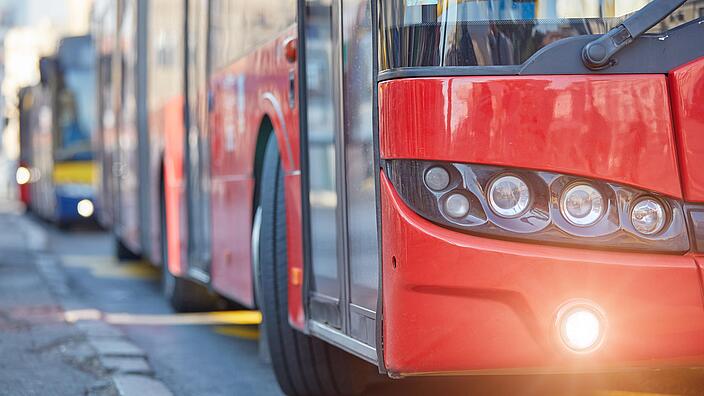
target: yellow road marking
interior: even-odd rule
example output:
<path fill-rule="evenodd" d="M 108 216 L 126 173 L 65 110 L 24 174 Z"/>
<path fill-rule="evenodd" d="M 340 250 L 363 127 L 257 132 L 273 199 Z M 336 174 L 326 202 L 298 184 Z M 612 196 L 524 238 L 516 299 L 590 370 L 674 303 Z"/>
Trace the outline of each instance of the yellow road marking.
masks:
<path fill-rule="evenodd" d="M 170 314 L 156 314 L 152 315 L 124 313 L 106 313 L 93 309 L 81 310 L 66 311 L 63 316 L 67 322 L 75 322 L 81 320 L 102 320 L 110 324 L 127 325 L 160 325 L 164 326 L 173 325 L 257 325 L 261 323 L 262 317 L 260 311 L 221 311 L 198 313 Z"/>
<path fill-rule="evenodd" d="M 215 312 L 195 313 L 181 314 L 147 315 L 123 313 L 111 314 L 105 314 L 105 321 L 112 324 L 131 325 L 220 325 L 225 324 L 248 325 L 255 325 L 261 323 L 262 317 L 260 312 L 256 311 L 217 311 Z"/>
<path fill-rule="evenodd" d="M 227 336 L 245 339 L 250 340 L 258 340 L 260 335 L 258 328 L 254 327 L 236 326 L 215 326 L 213 329 L 216 333 Z"/>
<path fill-rule="evenodd" d="M 89 270 L 94 277 L 101 278 L 118 278 L 141 279 L 152 280 L 160 278 L 160 274 L 158 269 L 146 262 L 140 261 L 120 262 L 112 256 L 68 255 L 62 255 L 62 261 L 65 267 L 82 268 Z"/>
<path fill-rule="evenodd" d="M 593 393 L 594 396 L 676 396 L 678 395 L 668 394 L 657 393 L 639 392 L 607 390 L 605 391 L 598 391 Z"/>

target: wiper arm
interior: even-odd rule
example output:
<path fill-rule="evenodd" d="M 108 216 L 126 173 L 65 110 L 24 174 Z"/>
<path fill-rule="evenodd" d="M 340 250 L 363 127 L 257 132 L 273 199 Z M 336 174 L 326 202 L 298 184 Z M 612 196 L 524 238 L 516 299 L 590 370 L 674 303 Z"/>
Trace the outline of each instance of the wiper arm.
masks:
<path fill-rule="evenodd" d="M 629 45 L 638 37 L 642 35 L 677 9 L 684 4 L 687 0 L 655 0 L 650 3 L 629 17 L 621 24 L 585 46 L 582 51 L 582 60 L 586 67 L 593 70 L 603 69 L 610 66 L 614 63 L 613 58 L 619 51 Z"/>

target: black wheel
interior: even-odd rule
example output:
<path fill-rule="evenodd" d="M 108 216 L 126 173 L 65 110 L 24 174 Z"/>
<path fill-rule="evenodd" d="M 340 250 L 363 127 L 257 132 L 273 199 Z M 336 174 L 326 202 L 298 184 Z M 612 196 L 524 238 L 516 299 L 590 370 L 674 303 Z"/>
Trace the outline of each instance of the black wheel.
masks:
<path fill-rule="evenodd" d="M 259 275 L 260 307 L 264 316 L 264 328 L 268 342 L 272 364 L 279 384 L 283 391 L 289 396 L 318 395 L 353 395 L 361 393 L 378 375 L 375 367 L 314 337 L 308 336 L 292 328 L 288 322 L 288 283 L 286 225 L 284 198 L 284 180 L 276 140 L 273 134 L 267 144 L 261 183 L 261 225 L 259 245 Z"/>
<path fill-rule="evenodd" d="M 115 236 L 115 255 L 119 261 L 130 261 L 139 260 L 140 256 L 135 253 L 128 247 L 124 243 L 120 237 Z"/>
<path fill-rule="evenodd" d="M 66 232 L 66 231 L 70 231 L 71 229 L 72 224 L 70 222 L 63 220 L 57 220 L 56 223 L 56 227 L 60 230 Z"/>
<path fill-rule="evenodd" d="M 211 292 L 204 286 L 193 281 L 179 277 L 174 276 L 170 271 L 168 267 L 168 253 L 166 228 L 165 187 L 162 181 L 160 205 L 161 238 L 162 276 L 162 290 L 164 295 L 174 310 L 178 312 L 199 312 L 220 309 L 222 301 L 218 296 Z"/>

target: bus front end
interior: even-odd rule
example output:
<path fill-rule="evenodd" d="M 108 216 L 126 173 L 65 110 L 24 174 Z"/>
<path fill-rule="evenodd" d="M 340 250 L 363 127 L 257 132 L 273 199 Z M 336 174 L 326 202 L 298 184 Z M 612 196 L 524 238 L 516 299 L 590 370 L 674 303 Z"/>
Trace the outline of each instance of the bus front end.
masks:
<path fill-rule="evenodd" d="M 55 218 L 58 224 L 66 225 L 92 218 L 94 214 L 95 186 L 95 167 L 93 151 L 91 145 L 91 137 L 94 127 L 95 75 L 92 38 L 88 35 L 62 38 L 57 53 L 57 60 L 60 71 L 60 78 L 56 92 L 56 107 L 53 148 L 54 163 L 52 177 L 55 195 Z"/>
<path fill-rule="evenodd" d="M 704 366 L 704 306 L 701 268 L 704 264 L 704 98 L 704 0 L 691 0 L 682 5 L 666 1 L 558 1 L 381 0 L 379 4 L 379 115 L 382 258 L 384 365 L 393 374 L 580 372 L 624 369 Z M 590 43 L 604 37 L 610 41 L 598 48 Z M 669 5 L 675 9 L 656 15 Z"/>
<path fill-rule="evenodd" d="M 68 160 L 56 162 L 54 166 L 53 179 L 56 199 L 55 214 L 58 223 L 67 225 L 75 222 L 79 222 L 85 219 L 91 219 L 94 214 L 94 202 L 95 198 L 94 189 L 94 163 L 89 160 Z"/>

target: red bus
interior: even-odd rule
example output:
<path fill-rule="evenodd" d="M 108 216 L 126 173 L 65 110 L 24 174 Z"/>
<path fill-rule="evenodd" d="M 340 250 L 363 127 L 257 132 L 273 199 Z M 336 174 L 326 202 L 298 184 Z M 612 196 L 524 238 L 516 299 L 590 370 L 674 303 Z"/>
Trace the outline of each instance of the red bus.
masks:
<path fill-rule="evenodd" d="M 418 375 L 569 372 L 704 365 L 704 173 L 699 165 L 704 155 L 702 99 L 704 95 L 704 0 L 587 1 L 343 0 L 207 1 L 126 0 L 106 3 L 109 22 L 99 20 L 107 73 L 101 76 L 104 166 L 103 205 L 124 248 L 163 263 L 165 294 L 180 311 L 207 308 L 215 295 L 261 310 L 275 372 L 283 390 L 290 395 L 353 393 L 382 373 L 395 378 Z"/>

